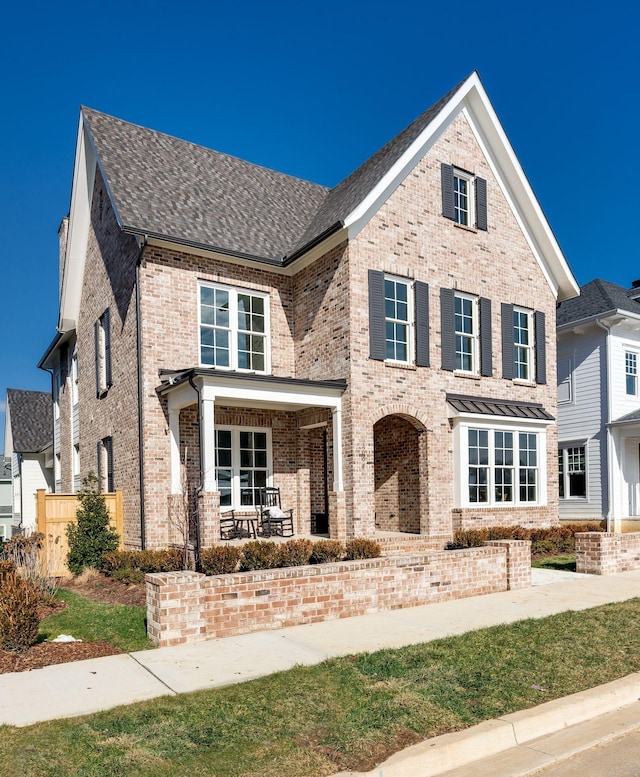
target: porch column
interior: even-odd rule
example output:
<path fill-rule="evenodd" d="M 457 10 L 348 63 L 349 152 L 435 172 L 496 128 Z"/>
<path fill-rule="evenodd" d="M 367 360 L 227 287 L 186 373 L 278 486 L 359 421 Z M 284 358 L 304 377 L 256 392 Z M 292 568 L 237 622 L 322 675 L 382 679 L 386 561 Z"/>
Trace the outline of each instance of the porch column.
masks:
<path fill-rule="evenodd" d="M 171 494 L 180 494 L 182 490 L 179 441 L 179 416 L 180 410 L 169 408 L 170 457 L 171 489 Z"/>
<path fill-rule="evenodd" d="M 217 486 L 215 468 L 215 447 L 214 408 L 214 398 L 201 398 L 200 419 L 201 457 L 202 475 L 202 490 L 207 493 L 213 492 L 217 492 Z"/>
<path fill-rule="evenodd" d="M 342 418 L 341 409 L 339 406 L 332 409 L 333 452 L 334 475 L 333 488 L 333 492 L 343 492 L 343 476 L 342 453 Z"/>

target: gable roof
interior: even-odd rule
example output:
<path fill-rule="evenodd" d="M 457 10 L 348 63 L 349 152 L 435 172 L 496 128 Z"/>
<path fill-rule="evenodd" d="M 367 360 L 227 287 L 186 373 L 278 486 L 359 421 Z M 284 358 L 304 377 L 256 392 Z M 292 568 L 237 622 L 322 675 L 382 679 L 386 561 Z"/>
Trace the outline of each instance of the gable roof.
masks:
<path fill-rule="evenodd" d="M 320 243 L 326 250 L 329 239 L 353 239 L 424 155 L 459 112 L 464 112 L 553 292 L 561 300 L 578 294 L 578 286 L 483 88 L 477 73 L 473 72 L 333 189 L 280 173 L 83 107 L 81 111 L 73 182 L 68 242 L 61 288 L 60 332 L 74 327 L 80 300 L 80 284 L 68 278 L 83 274 L 96 164 L 100 169 L 121 228 L 129 233 L 286 268 Z"/>
<path fill-rule="evenodd" d="M 10 421 L 13 444 L 13 451 L 21 453 L 38 453 L 53 444 L 53 411 L 51 394 L 46 392 L 12 389 L 7 389 L 7 410 Z"/>
<path fill-rule="evenodd" d="M 558 327 L 584 320 L 599 317 L 621 311 L 640 317 L 640 304 L 630 297 L 630 293 L 637 293 L 637 289 L 629 290 L 610 282 L 600 279 L 595 279 L 580 288 L 580 296 L 563 302 L 557 307 L 556 322 Z"/>

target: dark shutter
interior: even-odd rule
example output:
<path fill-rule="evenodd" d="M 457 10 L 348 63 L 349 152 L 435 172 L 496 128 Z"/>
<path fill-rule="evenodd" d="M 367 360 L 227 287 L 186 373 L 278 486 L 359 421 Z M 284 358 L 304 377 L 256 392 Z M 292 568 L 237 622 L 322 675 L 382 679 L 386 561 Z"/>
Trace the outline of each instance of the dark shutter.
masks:
<path fill-rule="evenodd" d="M 513 314 L 513 304 L 502 303 L 501 309 L 502 347 L 502 370 L 504 379 L 511 380 L 514 378 L 514 337 Z"/>
<path fill-rule="evenodd" d="M 103 441 L 98 441 L 97 446 L 97 469 L 98 485 L 99 491 L 103 491 L 102 471 Z"/>
<path fill-rule="evenodd" d="M 491 377 L 493 372 L 492 367 L 492 338 L 491 315 L 491 300 L 487 298 L 479 298 L 480 337 L 480 374 L 485 377 Z"/>
<path fill-rule="evenodd" d="M 455 321 L 454 290 L 447 288 L 440 288 L 440 295 L 441 319 L 441 359 L 442 369 L 453 371 L 455 368 Z"/>
<path fill-rule="evenodd" d="M 476 225 L 479 230 L 487 230 L 487 183 L 485 179 L 479 177 L 475 179 L 476 218 Z"/>
<path fill-rule="evenodd" d="M 430 363 L 429 360 L 429 291 L 428 284 L 420 281 L 415 281 L 415 328 L 416 350 L 416 366 L 428 367 Z"/>
<path fill-rule="evenodd" d="M 111 356 L 110 333 L 110 311 L 108 307 L 104 313 L 102 319 L 102 324 L 104 332 L 104 348 L 105 370 L 105 377 L 106 387 L 110 387 L 112 383 Z"/>
<path fill-rule="evenodd" d="M 453 220 L 454 218 L 454 201 L 453 178 L 453 166 L 443 163 L 441 165 L 442 193 L 442 211 L 444 217 Z"/>
<path fill-rule="evenodd" d="M 103 443 L 106 453 L 106 462 L 107 466 L 106 479 L 106 488 L 107 492 L 111 493 L 114 491 L 113 468 L 113 452 L 112 437 L 111 436 L 104 438 Z"/>
<path fill-rule="evenodd" d="M 546 333 L 545 320 L 545 314 L 539 310 L 534 313 L 535 331 L 535 346 L 536 368 L 536 382 L 540 384 L 546 384 L 546 342 L 545 337 Z"/>
<path fill-rule="evenodd" d="M 101 389 L 100 382 L 100 326 L 99 321 L 94 321 L 94 334 L 95 356 L 95 370 L 96 392 L 96 396 L 99 397 Z"/>
<path fill-rule="evenodd" d="M 380 271 L 369 270 L 368 274 L 369 290 L 369 328 L 370 350 L 370 358 L 378 360 L 384 360 L 386 355 L 386 343 L 384 297 L 384 273 Z"/>

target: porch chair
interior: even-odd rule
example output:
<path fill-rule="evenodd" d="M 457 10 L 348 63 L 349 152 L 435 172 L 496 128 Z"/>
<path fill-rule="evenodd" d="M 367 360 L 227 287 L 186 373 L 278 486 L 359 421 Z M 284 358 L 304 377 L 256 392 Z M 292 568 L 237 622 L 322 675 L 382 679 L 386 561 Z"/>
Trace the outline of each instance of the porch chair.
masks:
<path fill-rule="evenodd" d="M 229 540 L 237 537 L 237 532 L 234 509 L 221 514 L 220 523 L 220 534 L 222 540 Z"/>
<path fill-rule="evenodd" d="M 279 535 L 277 536 L 289 537 L 294 535 L 293 518 L 293 509 L 282 510 L 281 503 L 280 489 L 275 487 L 263 487 L 258 490 L 258 519 L 264 536 Z"/>

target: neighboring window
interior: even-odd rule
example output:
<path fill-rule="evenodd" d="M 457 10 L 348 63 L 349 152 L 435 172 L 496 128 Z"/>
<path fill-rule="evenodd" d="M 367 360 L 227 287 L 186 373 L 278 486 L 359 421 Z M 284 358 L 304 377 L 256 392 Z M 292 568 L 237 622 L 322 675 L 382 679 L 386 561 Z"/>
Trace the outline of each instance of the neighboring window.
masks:
<path fill-rule="evenodd" d="M 387 360 L 408 363 L 413 361 L 413 289 L 410 281 L 392 277 L 384 276 L 386 357 Z"/>
<path fill-rule="evenodd" d="M 528 381 L 532 380 L 533 348 L 532 315 L 532 311 L 514 307 L 513 314 L 514 356 L 514 378 L 519 380 Z"/>
<path fill-rule="evenodd" d="M 113 458 L 113 444 L 112 437 L 108 436 L 99 441 L 98 446 L 98 478 L 102 492 L 112 493 L 114 489 Z"/>
<path fill-rule="evenodd" d="M 59 419 L 60 415 L 60 404 L 61 382 L 61 374 L 59 369 L 53 373 L 53 410 L 54 420 Z"/>
<path fill-rule="evenodd" d="M 442 187 L 442 200 L 443 216 L 458 224 L 469 227 L 474 227 L 480 230 L 487 230 L 487 180 L 476 176 L 471 173 L 444 163 L 441 165 Z"/>
<path fill-rule="evenodd" d="M 468 432 L 467 445 L 467 459 L 468 467 L 467 486 L 468 502 L 473 505 L 482 504 L 488 505 L 537 503 L 539 496 L 538 448 L 538 433 L 469 428 Z"/>
<path fill-rule="evenodd" d="M 230 288 L 201 284 L 199 293 L 200 349 L 200 361 L 202 365 L 228 369 L 258 372 L 268 372 L 268 338 L 267 333 L 268 299 L 267 295 Z"/>
<path fill-rule="evenodd" d="M 557 374 L 558 404 L 564 404 L 572 402 L 573 396 L 573 357 L 558 357 L 558 364 Z"/>
<path fill-rule="evenodd" d="M 586 498 L 587 494 L 586 489 L 586 446 L 575 446 L 573 447 L 559 447 L 558 458 L 559 480 L 559 495 L 561 499 L 580 498 Z"/>
<path fill-rule="evenodd" d="M 0 539 L 4 541 L 5 540 L 7 539 L 6 531 L 6 527 L 4 523 L 0 523 Z"/>
<path fill-rule="evenodd" d="M 478 305 L 477 298 L 456 293 L 454 300 L 455 361 L 455 369 L 466 372 L 476 373 L 478 362 Z"/>
<path fill-rule="evenodd" d="M 79 444 L 74 444 L 72 451 L 72 459 L 73 489 L 74 492 L 78 491 L 80 486 L 80 453 Z"/>
<path fill-rule="evenodd" d="M 221 508 L 230 509 L 253 508 L 258 504 L 258 489 L 268 485 L 271 459 L 271 437 L 270 430 L 260 428 L 220 427 L 216 429 L 216 476 Z"/>
<path fill-rule="evenodd" d="M 626 390 L 626 394 L 634 396 L 637 394 L 638 368 L 637 367 L 637 353 L 627 351 L 625 354 L 625 370 Z"/>
<path fill-rule="evenodd" d="M 78 381 L 79 377 L 78 364 L 78 355 L 76 350 L 72 355 L 71 368 L 71 381 L 72 399 L 72 403 L 74 407 L 78 404 Z"/>
<path fill-rule="evenodd" d="M 56 492 L 61 491 L 61 458 L 60 453 L 56 453 L 54 457 L 54 474 L 55 488 Z"/>
<path fill-rule="evenodd" d="M 96 394 L 99 398 L 107 391 L 112 384 L 111 355 L 110 318 L 110 310 L 107 308 L 94 325 L 95 353 L 96 385 Z"/>

